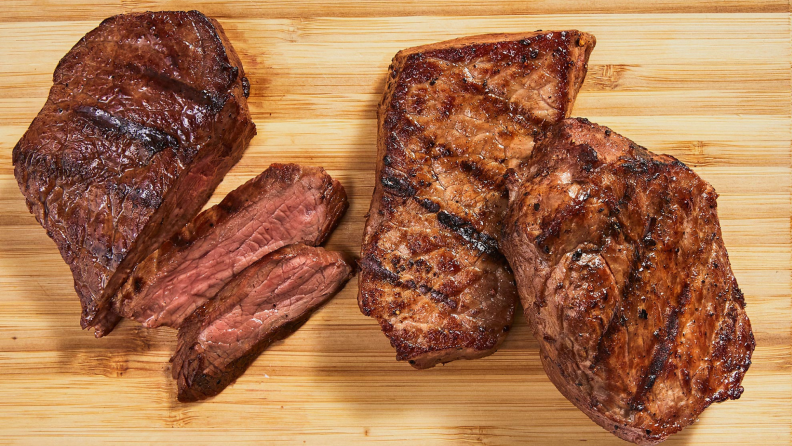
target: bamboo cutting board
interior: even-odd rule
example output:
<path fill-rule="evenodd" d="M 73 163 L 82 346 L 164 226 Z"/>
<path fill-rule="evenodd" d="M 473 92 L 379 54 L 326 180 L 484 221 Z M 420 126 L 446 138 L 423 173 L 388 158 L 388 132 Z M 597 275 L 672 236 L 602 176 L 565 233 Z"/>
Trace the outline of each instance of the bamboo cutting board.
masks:
<path fill-rule="evenodd" d="M 97 340 L 79 329 L 79 305 L 69 272 L 53 243 L 28 212 L 12 175 L 11 150 L 45 101 L 55 65 L 74 43 L 107 16 L 129 11 L 196 8 L 220 21 L 241 57 L 252 84 L 250 103 L 259 132 L 244 157 L 220 186 L 211 204 L 276 161 L 322 165 L 346 186 L 352 206 L 328 246 L 357 254 L 374 179 L 376 122 L 375 112 L 391 57 L 401 48 L 472 34 L 574 28 L 593 33 L 599 40 L 573 114 L 607 125 L 655 151 L 675 155 L 714 185 L 718 193 L 723 235 L 746 300 L 757 343 L 753 364 L 744 381 L 745 393 L 739 401 L 713 405 L 691 426 L 666 444 L 790 444 L 792 424 L 792 315 L 790 281 L 792 52 L 789 2 L 659 0 L 639 2 L 627 0 L 506 2 L 465 0 L 450 2 L 343 1 L 330 6 L 320 0 L 219 2 L 177 0 L 161 3 L 120 0 L 4 0 L 0 12 L 0 444 L 238 444 L 242 443 L 340 445 L 377 443 L 400 444 L 624 444 L 594 424 L 560 395 L 542 371 L 536 345 L 521 314 L 503 347 L 491 357 L 418 371 L 394 360 L 394 352 L 374 321 L 358 313 L 356 280 L 291 337 L 267 350 L 237 383 L 212 400 L 194 404 L 178 404 L 168 362 L 176 337 L 170 329 L 148 330 L 126 322 L 109 337 Z"/>

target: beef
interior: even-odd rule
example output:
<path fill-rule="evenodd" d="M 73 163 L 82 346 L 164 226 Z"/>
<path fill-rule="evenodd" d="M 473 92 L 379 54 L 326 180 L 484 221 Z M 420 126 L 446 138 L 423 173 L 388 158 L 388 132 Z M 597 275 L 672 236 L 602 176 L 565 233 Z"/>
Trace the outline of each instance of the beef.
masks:
<path fill-rule="evenodd" d="M 512 274 L 499 251 L 500 222 L 506 206 L 504 173 L 532 151 L 534 137 L 543 127 L 567 117 L 586 73 L 588 57 L 596 42 L 593 36 L 575 31 L 475 36 L 399 51 L 390 67 L 387 87 L 379 107 L 378 161 L 375 186 L 362 244 L 359 307 L 364 314 L 375 318 L 397 352 L 397 359 L 408 361 L 418 369 L 461 358 L 472 359 L 493 353 L 510 329 L 517 296 Z"/>
<path fill-rule="evenodd" d="M 719 225 L 715 190 L 681 162 L 668 155 L 656 155 L 609 130 L 582 119 L 570 119 L 550 130 L 523 166 L 509 180 L 509 208 L 504 222 L 503 251 L 513 269 L 527 319 L 539 344 L 544 370 L 561 393 L 594 421 L 620 438 L 641 444 L 655 444 L 695 421 L 710 403 L 739 398 L 744 389 L 740 384 L 749 366 L 755 344 L 743 296 L 733 275 Z"/>
<path fill-rule="evenodd" d="M 114 300 L 116 311 L 122 316 L 134 319 L 149 327 L 168 326 L 177 328 L 186 317 L 212 297 L 237 274 L 266 255 L 284 246 L 296 243 L 319 245 L 326 239 L 347 208 L 347 200 L 344 188 L 321 168 L 300 166 L 293 164 L 274 164 L 261 174 L 230 193 L 217 205 L 203 212 L 137 266 Z"/>
<path fill-rule="evenodd" d="M 291 245 L 266 256 L 237 276 L 218 293 L 217 298 L 207 303 L 188 319 L 179 331 L 177 349 L 172 359 L 172 375 L 178 382 L 178 399 L 183 402 L 199 400 L 216 395 L 240 376 L 255 359 L 273 342 L 284 338 L 298 329 L 315 310 L 341 289 L 351 275 L 352 270 L 339 253 L 301 245 Z"/>
<path fill-rule="evenodd" d="M 111 310 L 109 300 L 123 282 L 130 269 L 197 214 L 228 170 L 238 161 L 255 131 L 246 102 L 249 86 L 240 61 L 217 22 L 196 11 L 127 14 L 110 17 L 80 40 L 58 64 L 47 101 L 13 151 L 14 172 L 29 209 L 55 242 L 73 274 L 75 288 L 83 307 L 81 325 L 95 328 L 98 337 L 109 332 L 119 319 Z"/>

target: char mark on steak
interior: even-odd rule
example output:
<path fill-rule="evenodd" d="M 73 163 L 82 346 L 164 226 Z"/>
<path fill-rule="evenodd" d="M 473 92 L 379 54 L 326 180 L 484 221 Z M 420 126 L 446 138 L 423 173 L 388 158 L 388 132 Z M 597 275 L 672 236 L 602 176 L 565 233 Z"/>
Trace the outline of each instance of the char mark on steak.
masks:
<path fill-rule="evenodd" d="M 319 245 L 329 236 L 348 206 L 346 194 L 342 185 L 327 174 L 322 168 L 301 166 L 293 164 L 274 164 L 261 174 L 230 193 L 217 205 L 203 212 L 137 266 L 114 300 L 116 311 L 122 316 L 136 320 L 148 327 L 168 326 L 178 328 L 182 321 L 211 298 L 237 274 L 266 255 L 282 247 L 296 243 Z"/>
<path fill-rule="evenodd" d="M 352 269 L 338 253 L 301 245 L 293 245 L 281 249 L 263 258 L 239 274 L 218 293 L 217 298 L 208 302 L 190 317 L 179 330 L 177 350 L 172 359 L 172 376 L 178 383 L 178 399 L 183 402 L 200 400 L 216 395 L 237 379 L 258 356 L 275 341 L 285 338 L 299 328 L 315 310 L 341 289 L 352 274 Z"/>
<path fill-rule="evenodd" d="M 733 275 L 719 224 L 715 189 L 680 162 L 668 155 L 656 155 L 604 127 L 579 119 L 569 119 L 550 129 L 525 163 L 508 177 L 509 206 L 503 225 L 502 249 L 513 270 L 527 319 L 538 342 L 544 369 L 559 391 L 594 421 L 620 438 L 641 444 L 655 444 L 695 421 L 710 403 L 739 398 L 743 390 L 741 382 L 750 365 L 755 343 L 742 294 Z"/>
<path fill-rule="evenodd" d="M 97 337 L 108 333 L 119 320 L 109 302 L 134 266 L 198 213 L 229 169 L 237 162 L 256 130 L 247 107 L 244 86 L 247 82 L 242 65 L 219 24 L 196 11 L 124 14 L 109 18 L 80 40 L 57 65 L 47 102 L 13 151 L 14 172 L 29 209 L 57 245 L 64 260 L 70 266 L 83 309 L 81 323 L 83 328 L 94 327 Z"/>
<path fill-rule="evenodd" d="M 362 247 L 359 304 L 362 313 L 376 318 L 396 350 L 398 360 L 407 360 L 418 369 L 457 359 L 482 357 L 495 351 L 510 327 L 517 298 L 513 277 L 499 250 L 500 221 L 506 206 L 505 171 L 529 155 L 538 132 L 568 115 L 586 73 L 588 57 L 596 42 L 593 36 L 575 31 L 475 36 L 404 50 L 394 57 L 386 90 L 378 110 L 378 160 L 375 189 L 366 223 Z"/>

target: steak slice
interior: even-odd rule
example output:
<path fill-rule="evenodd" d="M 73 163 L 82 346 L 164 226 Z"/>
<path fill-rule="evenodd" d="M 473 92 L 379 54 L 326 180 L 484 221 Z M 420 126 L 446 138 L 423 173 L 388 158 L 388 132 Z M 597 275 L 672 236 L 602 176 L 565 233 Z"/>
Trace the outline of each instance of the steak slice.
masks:
<path fill-rule="evenodd" d="M 97 337 L 109 333 L 120 318 L 111 311 L 109 300 L 123 282 L 130 269 L 197 214 L 229 169 L 237 162 L 255 132 L 246 101 L 249 86 L 240 61 L 217 22 L 196 11 L 127 14 L 110 17 L 80 40 L 61 60 L 52 76 L 54 84 L 43 108 L 12 152 L 16 177 L 29 209 L 55 242 L 73 274 L 75 289 L 82 303 L 82 328 L 95 327 Z"/>
<path fill-rule="evenodd" d="M 218 293 L 217 298 L 208 302 L 187 320 L 179 331 L 177 349 L 171 361 L 173 378 L 178 380 L 178 399 L 183 402 L 194 401 L 216 395 L 242 375 L 249 365 L 273 342 L 285 338 L 299 328 L 315 310 L 341 289 L 352 274 L 352 270 L 339 253 L 301 245 L 291 245 L 266 256 L 237 276 Z"/>
<path fill-rule="evenodd" d="M 593 36 L 575 31 L 518 34 L 498 34 L 470 37 L 404 50 L 393 58 L 388 84 L 378 111 L 379 126 L 376 182 L 362 243 L 359 306 L 364 315 L 375 317 L 397 352 L 397 360 L 407 360 L 416 368 L 429 368 L 440 362 L 481 357 L 494 352 L 510 328 L 517 296 L 512 274 L 499 251 L 500 222 L 506 206 L 505 171 L 532 152 L 534 136 L 544 127 L 567 117 L 586 73 L 588 57 L 596 42 Z"/>
<path fill-rule="evenodd" d="M 714 189 L 678 160 L 668 155 L 656 155 L 609 130 L 582 119 L 568 119 L 551 130 L 539 143 L 521 170 L 509 180 L 509 208 L 504 223 L 503 251 L 514 272 L 526 316 L 538 342 L 545 371 L 562 394 L 599 425 L 623 439 L 641 444 L 655 444 L 692 423 L 710 403 L 739 398 L 755 344 L 743 296 L 734 277 L 721 235 Z"/>
<path fill-rule="evenodd" d="M 319 167 L 304 167 L 293 164 L 273 164 L 270 168 L 230 193 L 217 205 L 203 212 L 137 266 L 116 297 L 114 303 L 118 314 L 139 321 L 147 327 L 169 326 L 177 328 L 185 318 L 211 298 L 236 275 L 264 256 L 284 246 L 296 243 L 319 245 L 327 238 L 347 208 L 348 203 L 343 186 Z"/>

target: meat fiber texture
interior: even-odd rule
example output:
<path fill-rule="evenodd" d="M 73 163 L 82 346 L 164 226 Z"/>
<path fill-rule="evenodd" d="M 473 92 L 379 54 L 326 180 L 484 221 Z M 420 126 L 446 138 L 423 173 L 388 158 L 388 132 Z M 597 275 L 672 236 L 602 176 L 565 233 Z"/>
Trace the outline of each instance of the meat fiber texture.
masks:
<path fill-rule="evenodd" d="M 318 246 L 328 237 L 348 207 L 347 197 L 343 186 L 318 167 L 306 167 L 293 164 L 274 164 L 261 174 L 230 193 L 217 205 L 203 212 L 137 266 L 114 300 L 116 311 L 123 316 L 139 321 L 148 327 L 168 326 L 176 328 L 196 309 L 212 298 L 235 276 L 266 255 L 282 247 L 296 243 Z"/>
<path fill-rule="evenodd" d="M 299 244 L 283 248 L 263 258 L 239 274 L 220 291 L 216 298 L 206 303 L 187 320 L 179 331 L 177 349 L 172 359 L 172 373 L 178 384 L 178 399 L 183 402 L 200 400 L 217 394 L 243 374 L 256 357 L 275 341 L 285 338 L 299 328 L 312 313 L 343 287 L 352 274 L 352 269 L 339 253 Z"/>
<path fill-rule="evenodd" d="M 499 250 L 500 222 L 506 207 L 505 172 L 530 154 L 537 134 L 547 126 L 567 117 L 586 74 L 588 57 L 595 44 L 594 36 L 576 31 L 553 31 L 518 34 L 496 34 L 470 37 L 399 51 L 390 67 L 388 83 L 378 111 L 378 158 L 375 189 L 366 223 L 362 246 L 359 304 L 362 313 L 375 318 L 397 352 L 397 359 L 408 361 L 418 369 L 462 358 L 473 359 L 493 353 L 511 328 L 517 295 L 513 277 Z"/>
<path fill-rule="evenodd" d="M 239 159 L 256 130 L 247 107 L 248 83 L 240 61 L 219 24 L 196 11 L 124 14 L 109 18 L 80 40 L 57 65 L 47 102 L 13 151 L 14 172 L 29 209 L 56 244 L 72 272 L 76 291 L 83 306 L 81 326 L 95 328 L 97 337 L 109 333 L 119 319 L 108 303 L 131 269 L 198 213 L 223 177 Z"/>
<path fill-rule="evenodd" d="M 608 129 L 581 119 L 569 119 L 552 129 L 538 144 L 525 164 L 509 177 L 509 208 L 504 222 L 503 251 L 514 272 L 525 313 L 539 346 L 544 370 L 561 393 L 599 425 L 623 439 L 641 444 L 655 444 L 693 422 L 710 403 L 740 398 L 743 377 L 750 365 L 755 343 L 742 294 L 732 271 L 719 224 L 715 189 L 672 156 L 654 154 Z"/>

